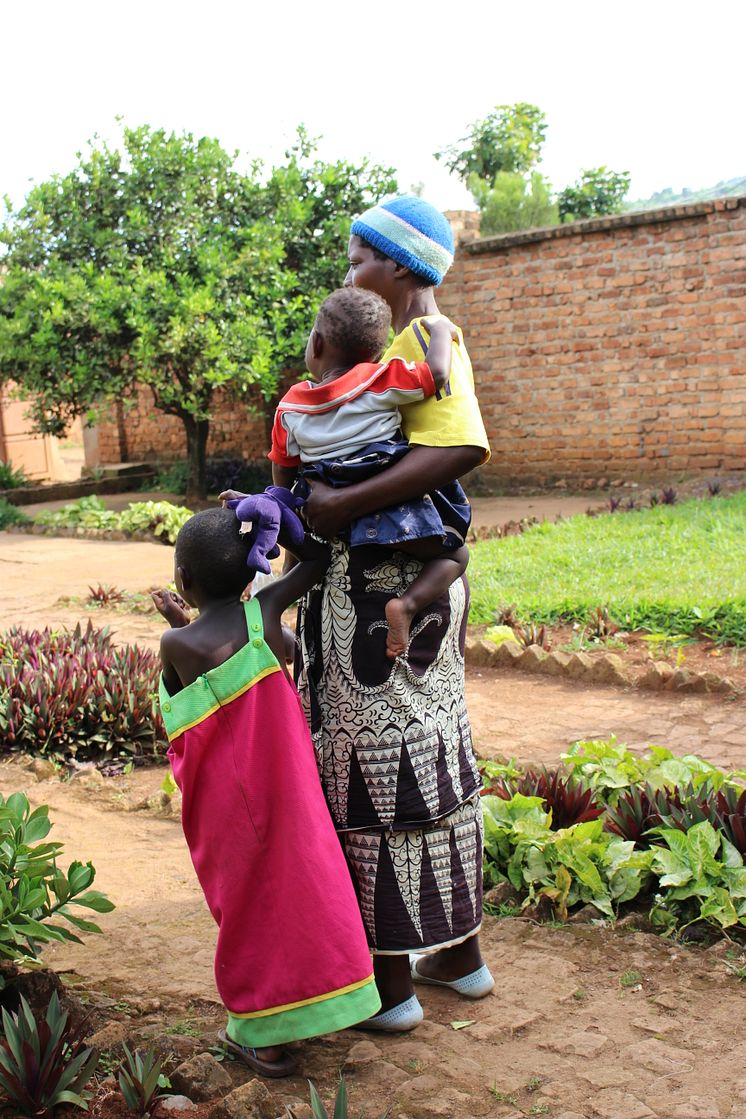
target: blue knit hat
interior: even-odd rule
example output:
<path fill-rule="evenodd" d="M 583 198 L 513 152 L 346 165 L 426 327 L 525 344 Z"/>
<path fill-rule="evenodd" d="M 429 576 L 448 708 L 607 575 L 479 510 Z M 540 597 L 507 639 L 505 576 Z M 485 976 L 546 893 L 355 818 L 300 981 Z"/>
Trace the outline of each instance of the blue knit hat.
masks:
<path fill-rule="evenodd" d="M 359 237 L 384 254 L 436 286 L 440 285 L 453 260 L 454 240 L 450 225 L 446 218 L 430 204 L 417 196 L 400 196 L 369 209 L 354 221 L 351 228 L 351 234 Z"/>

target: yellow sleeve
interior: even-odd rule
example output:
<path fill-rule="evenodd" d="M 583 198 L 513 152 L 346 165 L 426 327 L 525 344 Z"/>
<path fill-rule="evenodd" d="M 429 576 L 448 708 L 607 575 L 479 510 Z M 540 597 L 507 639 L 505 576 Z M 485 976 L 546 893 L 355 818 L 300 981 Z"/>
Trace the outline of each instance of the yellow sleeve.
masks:
<path fill-rule="evenodd" d="M 453 342 L 451 372 L 447 385 L 434 396 L 423 401 L 400 407 L 404 435 L 410 443 L 428 446 L 476 446 L 484 449 L 483 463 L 489 460 L 490 450 L 474 387 L 473 373 L 469 356 L 459 330 L 459 342 Z M 384 355 L 384 360 L 399 356 L 407 361 L 423 362 L 429 338 L 421 320 L 414 320 L 394 340 Z"/>

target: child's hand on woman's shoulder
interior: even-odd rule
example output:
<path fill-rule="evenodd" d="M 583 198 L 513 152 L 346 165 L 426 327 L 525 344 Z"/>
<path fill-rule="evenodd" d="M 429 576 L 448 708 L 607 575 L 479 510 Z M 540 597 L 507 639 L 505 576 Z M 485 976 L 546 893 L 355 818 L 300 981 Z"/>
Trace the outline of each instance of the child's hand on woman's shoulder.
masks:
<path fill-rule="evenodd" d="M 191 620 L 190 608 L 183 598 L 177 593 L 166 589 L 160 589 L 151 592 L 151 597 L 157 610 L 173 628 L 179 628 L 188 625 Z"/>
<path fill-rule="evenodd" d="M 449 333 L 452 340 L 458 342 L 460 341 L 458 327 L 444 315 L 437 318 L 424 318 L 422 321 L 432 338 L 434 332 Z"/>

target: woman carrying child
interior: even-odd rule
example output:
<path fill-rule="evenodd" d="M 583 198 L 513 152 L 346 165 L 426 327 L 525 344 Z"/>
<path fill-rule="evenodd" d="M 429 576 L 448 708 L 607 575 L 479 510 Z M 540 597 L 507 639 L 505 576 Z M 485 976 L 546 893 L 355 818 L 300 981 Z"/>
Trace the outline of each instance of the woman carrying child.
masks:
<path fill-rule="evenodd" d="M 294 545 L 300 562 L 287 576 L 266 586 L 245 604 L 240 597 L 256 570 L 247 564 L 250 546 L 266 571 L 263 555 L 291 514 L 264 495 L 246 500 L 239 509 L 212 509 L 194 515 L 182 528 L 176 540 L 175 577 L 178 596 L 162 590 L 153 595 L 157 607 L 172 627 L 162 635 L 161 707 L 170 742 L 169 759 L 182 795 L 182 822 L 195 869 L 219 931 L 215 962 L 216 985 L 229 1016 L 222 1041 L 255 1071 L 266 1076 L 289 1076 L 295 1065 L 283 1047 L 287 1042 L 335 1031 L 367 1018 L 380 1007 L 366 940 L 349 874 L 326 808 L 307 725 L 294 687 L 285 671 L 281 612 L 322 578 L 329 561 L 328 547 L 303 535 L 296 520 Z M 253 533 L 241 536 L 239 518 L 254 521 Z M 190 624 L 187 605 L 200 611 Z"/>
<path fill-rule="evenodd" d="M 355 519 L 388 507 L 405 505 L 437 489 L 460 499 L 456 479 L 489 457 L 489 447 L 476 400 L 470 363 L 459 332 L 459 342 L 453 344 L 448 384 L 433 397 L 401 407 L 402 427 L 411 449 L 390 468 L 342 489 L 314 482 L 304 511 L 312 530 L 331 540 L 332 560 L 321 588 L 311 589 L 299 614 L 302 660 L 298 683 L 321 761 L 322 779 L 334 821 L 350 865 L 372 950 L 383 1012 L 366 1023 L 372 1029 L 399 1031 L 414 1028 L 423 1017 L 412 980 L 447 986 L 466 997 L 480 998 L 495 985 L 480 955 L 478 933 L 481 922 L 482 828 L 479 786 L 464 698 L 463 646 L 468 605 L 468 586 L 463 576 L 413 620 L 407 653 L 393 661 L 386 654 L 387 604 L 402 595 L 418 577 L 422 563 L 404 552 L 349 546 L 339 537 Z M 422 362 L 427 348 L 427 323 L 440 316 L 434 293 L 453 260 L 453 234 L 444 216 L 420 198 L 402 197 L 372 208 L 353 223 L 346 283 L 375 292 L 390 305 L 396 336 L 383 357 Z"/>

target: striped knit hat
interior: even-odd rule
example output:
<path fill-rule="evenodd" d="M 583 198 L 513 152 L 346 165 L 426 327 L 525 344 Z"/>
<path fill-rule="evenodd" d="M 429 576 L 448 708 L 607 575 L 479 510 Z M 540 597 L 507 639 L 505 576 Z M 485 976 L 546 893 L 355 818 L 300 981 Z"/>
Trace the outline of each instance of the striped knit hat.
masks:
<path fill-rule="evenodd" d="M 453 262 L 454 242 L 452 230 L 446 218 L 430 204 L 415 196 L 400 196 L 369 209 L 353 222 L 351 232 L 390 258 L 438 287 Z"/>

